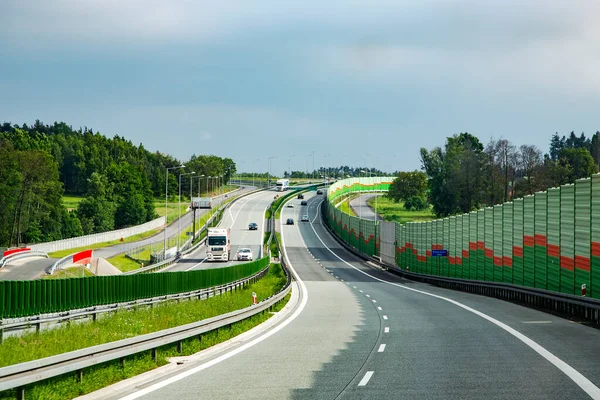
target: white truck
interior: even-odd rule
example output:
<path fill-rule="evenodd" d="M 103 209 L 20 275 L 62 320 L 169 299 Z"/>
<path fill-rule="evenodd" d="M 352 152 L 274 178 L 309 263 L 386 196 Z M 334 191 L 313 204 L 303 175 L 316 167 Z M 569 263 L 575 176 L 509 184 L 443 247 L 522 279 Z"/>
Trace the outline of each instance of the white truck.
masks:
<path fill-rule="evenodd" d="M 285 191 L 289 189 L 289 179 L 278 179 L 276 183 L 276 190 L 279 191 Z"/>
<path fill-rule="evenodd" d="M 208 261 L 228 261 L 230 258 L 230 228 L 208 228 L 206 243 L 206 256 Z"/>

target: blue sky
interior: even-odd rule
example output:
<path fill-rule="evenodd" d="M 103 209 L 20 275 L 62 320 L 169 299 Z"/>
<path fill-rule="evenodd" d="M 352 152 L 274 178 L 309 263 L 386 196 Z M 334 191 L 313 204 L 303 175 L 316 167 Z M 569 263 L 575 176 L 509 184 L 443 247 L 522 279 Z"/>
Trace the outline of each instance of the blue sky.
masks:
<path fill-rule="evenodd" d="M 446 136 L 465 131 L 475 134 L 483 141 L 503 137 L 517 144 L 536 144 L 546 152 L 550 134 L 600 130 L 598 118 L 600 107 L 600 3 L 596 1 L 469 1 L 433 0 L 259 1 L 57 0 L 51 1 L 5 0 L 0 3 L 0 46 L 3 56 L 0 65 L 0 120 L 16 123 L 62 120 L 76 127 L 88 126 L 109 136 L 121 135 L 153 151 L 158 150 L 186 160 L 192 153 L 233 157 L 241 170 L 267 170 L 267 157 L 274 156 L 273 171 L 281 174 L 287 167 L 290 154 L 292 170 L 304 170 L 315 152 L 315 165 L 368 164 L 387 171 L 420 169 L 419 148 L 443 145 Z"/>

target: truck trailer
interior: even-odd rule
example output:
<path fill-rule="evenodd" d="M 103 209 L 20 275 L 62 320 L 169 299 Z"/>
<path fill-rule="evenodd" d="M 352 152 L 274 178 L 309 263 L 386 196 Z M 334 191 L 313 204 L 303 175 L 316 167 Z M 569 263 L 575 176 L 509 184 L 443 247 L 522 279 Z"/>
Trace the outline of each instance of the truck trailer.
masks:
<path fill-rule="evenodd" d="M 276 190 L 279 191 L 285 191 L 289 189 L 289 179 L 278 179 L 276 183 Z"/>

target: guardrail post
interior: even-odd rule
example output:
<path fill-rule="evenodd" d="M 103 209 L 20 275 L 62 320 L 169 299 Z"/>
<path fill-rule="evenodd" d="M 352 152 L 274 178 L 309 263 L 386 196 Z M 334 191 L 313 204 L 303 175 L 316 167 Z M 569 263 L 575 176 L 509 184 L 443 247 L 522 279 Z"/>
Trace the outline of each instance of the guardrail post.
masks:
<path fill-rule="evenodd" d="M 83 381 L 83 371 L 84 370 L 80 369 L 77 372 L 77 382 L 80 383 Z"/>
<path fill-rule="evenodd" d="M 16 389 L 16 396 L 17 400 L 25 400 L 25 387 L 20 387 Z"/>
<path fill-rule="evenodd" d="M 157 349 L 155 348 L 153 349 L 152 350 L 151 356 L 153 361 L 156 362 L 157 362 Z"/>
<path fill-rule="evenodd" d="M 179 342 L 178 340 L 177 346 L 177 350 L 180 355 L 183 351 L 183 343 L 181 339 Z"/>

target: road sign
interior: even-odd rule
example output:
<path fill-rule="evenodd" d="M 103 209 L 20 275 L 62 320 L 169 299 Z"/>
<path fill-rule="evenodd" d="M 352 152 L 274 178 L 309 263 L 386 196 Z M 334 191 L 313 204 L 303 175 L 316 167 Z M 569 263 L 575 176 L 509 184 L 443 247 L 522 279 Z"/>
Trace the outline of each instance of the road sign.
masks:
<path fill-rule="evenodd" d="M 447 257 L 448 255 L 448 250 L 432 250 L 431 253 L 432 256 L 439 257 Z"/>

